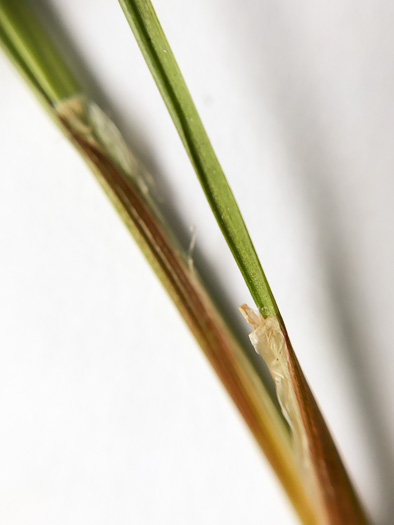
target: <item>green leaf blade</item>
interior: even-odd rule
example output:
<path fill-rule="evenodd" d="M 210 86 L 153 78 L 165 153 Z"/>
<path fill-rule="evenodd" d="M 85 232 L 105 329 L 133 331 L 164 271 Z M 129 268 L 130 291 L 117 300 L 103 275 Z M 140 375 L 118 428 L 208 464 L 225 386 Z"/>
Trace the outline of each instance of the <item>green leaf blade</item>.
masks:
<path fill-rule="evenodd" d="M 210 142 L 179 68 L 150 1 L 144 0 L 119 0 L 121 6 L 129 23 L 176 127 L 220 228 L 238 265 L 255 303 L 264 317 L 271 315 L 281 320 L 280 313 L 243 219 L 233 194 Z"/>

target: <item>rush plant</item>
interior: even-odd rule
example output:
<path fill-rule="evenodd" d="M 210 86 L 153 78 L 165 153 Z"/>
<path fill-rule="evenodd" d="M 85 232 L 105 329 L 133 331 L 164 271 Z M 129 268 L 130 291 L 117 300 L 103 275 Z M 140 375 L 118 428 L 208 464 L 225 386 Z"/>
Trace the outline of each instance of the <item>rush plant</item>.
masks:
<path fill-rule="evenodd" d="M 272 465 L 302 522 L 306 524 L 349 525 L 366 523 L 366 518 L 316 402 L 300 367 L 277 305 L 233 194 L 212 147 L 170 47 L 149 0 L 120 0 L 120 4 L 171 116 L 220 228 L 255 303 L 256 311 L 245 305 L 239 309 L 253 329 L 250 339 L 257 352 L 262 356 L 275 382 L 281 415 L 272 401 L 254 363 L 248 356 L 249 349 L 241 347 L 232 334 L 231 328 L 218 311 L 195 270 L 190 268 L 188 255 L 182 251 L 174 234 L 161 216 L 152 197 L 146 192 L 143 171 L 114 124 L 95 103 L 66 66 L 63 58 L 33 14 L 22 1 L 0 0 L 0 40 L 4 50 L 31 86 L 52 118 L 87 162 L 190 328 L 241 413 L 259 445 Z"/>

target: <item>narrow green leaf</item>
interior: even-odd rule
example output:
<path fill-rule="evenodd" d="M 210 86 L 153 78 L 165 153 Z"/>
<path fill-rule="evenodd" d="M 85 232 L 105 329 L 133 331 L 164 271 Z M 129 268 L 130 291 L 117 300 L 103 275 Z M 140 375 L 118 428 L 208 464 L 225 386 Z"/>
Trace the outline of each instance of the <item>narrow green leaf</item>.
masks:
<path fill-rule="evenodd" d="M 10 56 L 37 90 L 52 103 L 68 98 L 79 91 L 79 85 L 71 74 L 55 48 L 51 44 L 46 34 L 41 29 L 37 20 L 23 2 L 16 1 L 0 0 L 0 42 Z"/>
<path fill-rule="evenodd" d="M 122 8 L 173 120 L 218 223 L 237 263 L 254 300 L 264 318 L 271 314 L 281 320 L 279 311 L 233 194 L 212 147 L 176 61 L 150 1 L 146 0 L 118 0 Z"/>

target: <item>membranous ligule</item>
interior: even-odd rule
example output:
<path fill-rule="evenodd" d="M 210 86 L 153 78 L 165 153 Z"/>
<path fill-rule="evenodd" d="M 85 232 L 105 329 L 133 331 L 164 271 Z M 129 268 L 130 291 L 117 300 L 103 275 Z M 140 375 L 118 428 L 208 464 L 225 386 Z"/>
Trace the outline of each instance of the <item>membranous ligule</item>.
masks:
<path fill-rule="evenodd" d="M 265 318 L 246 305 L 241 305 L 240 310 L 244 318 L 255 329 L 249 335 L 250 340 L 258 354 L 262 356 L 268 368 L 275 383 L 277 396 L 283 414 L 290 428 L 295 459 L 300 469 L 303 478 L 310 491 L 315 487 L 308 449 L 307 440 L 303 425 L 300 411 L 290 375 L 289 368 L 287 343 L 278 320 L 271 316 Z"/>

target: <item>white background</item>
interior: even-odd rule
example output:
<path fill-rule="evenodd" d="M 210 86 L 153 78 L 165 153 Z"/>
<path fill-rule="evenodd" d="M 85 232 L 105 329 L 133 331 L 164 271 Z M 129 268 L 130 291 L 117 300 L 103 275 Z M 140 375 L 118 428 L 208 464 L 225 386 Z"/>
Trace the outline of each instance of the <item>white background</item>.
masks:
<path fill-rule="evenodd" d="M 8 525 L 53 524 L 293 524 L 297 520 L 263 456 L 178 314 L 85 165 L 55 127 L 5 58 L 0 56 L 0 522 Z M 394 410 L 394 358 L 391 332 L 394 312 L 393 172 L 394 168 L 394 4 L 381 0 L 293 1 L 289 0 L 160 0 L 155 7 L 240 206 L 285 319 L 296 351 L 361 495 L 376 523 L 388 525 L 393 516 Z M 183 244 L 188 246 L 190 225 L 197 230 L 196 262 L 237 323 L 236 305 L 251 301 L 209 210 L 173 126 L 116 0 L 31 2 L 51 9 L 41 14 L 91 94 L 118 124 L 129 144 L 150 169 L 170 222 L 177 222 Z"/>

